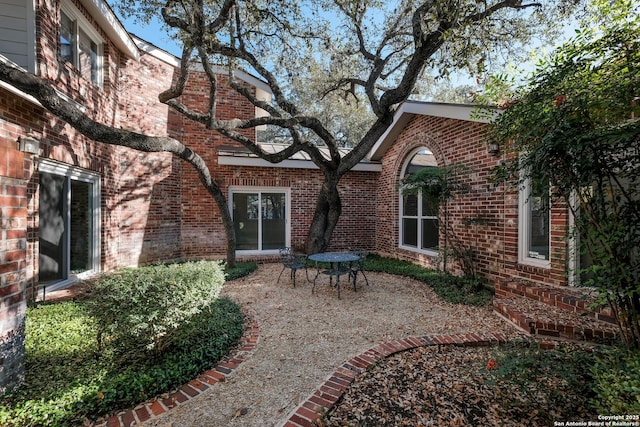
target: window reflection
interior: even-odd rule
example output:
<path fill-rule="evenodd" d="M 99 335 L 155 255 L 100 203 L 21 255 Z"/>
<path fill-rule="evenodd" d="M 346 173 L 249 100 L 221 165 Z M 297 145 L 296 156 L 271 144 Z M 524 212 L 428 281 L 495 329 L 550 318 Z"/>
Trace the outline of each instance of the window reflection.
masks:
<path fill-rule="evenodd" d="M 402 214 L 401 225 L 402 229 L 401 236 L 401 245 L 423 250 L 432 250 L 437 251 L 439 243 L 439 226 L 437 217 L 438 209 L 438 204 L 421 194 L 408 194 L 401 196 Z M 405 170 L 405 177 L 425 168 L 432 168 L 437 167 L 437 163 L 431 151 L 423 149 L 414 154 L 409 161 Z"/>
<path fill-rule="evenodd" d="M 101 59 L 100 52 L 100 44 L 89 35 L 90 30 L 82 27 L 77 19 L 61 10 L 60 27 L 60 56 L 62 61 L 65 61 L 73 65 L 85 79 L 97 84 L 101 83 L 100 63 Z"/>
<path fill-rule="evenodd" d="M 250 191 L 242 192 L 238 191 L 232 193 L 232 212 L 238 250 L 272 250 L 286 246 L 287 208 L 287 195 L 283 192 L 270 192 Z"/>

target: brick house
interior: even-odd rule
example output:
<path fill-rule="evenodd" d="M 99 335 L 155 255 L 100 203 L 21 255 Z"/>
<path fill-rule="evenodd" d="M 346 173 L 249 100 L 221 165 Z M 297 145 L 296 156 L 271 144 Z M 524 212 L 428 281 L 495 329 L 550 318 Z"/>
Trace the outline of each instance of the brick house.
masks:
<path fill-rule="evenodd" d="M 18 383 L 23 374 L 24 324 L 26 301 L 95 273 L 162 260 L 224 257 L 226 242 L 216 205 L 200 183 L 195 170 L 166 153 L 150 154 L 91 141 L 46 111 L 36 99 L 0 81 L 0 209 L 2 226 L 0 244 L 0 350 L 3 354 L 0 369 L 0 392 Z M 239 258 L 272 257 L 282 245 L 302 247 L 319 187 L 319 171 L 302 158 L 267 167 L 257 159 L 248 157 L 238 145 L 174 113 L 157 101 L 157 94 L 168 87 L 179 65 L 177 58 L 127 33 L 104 0 L 37 0 L 32 3 L 13 0 L 0 0 L 0 61 L 10 61 L 50 81 L 62 94 L 100 122 L 148 134 L 176 138 L 200 153 L 229 198 L 238 226 Z M 346 200 L 343 219 L 335 235 L 336 249 L 358 244 L 373 250 L 374 197 L 378 164 L 364 164 L 342 181 L 343 190 L 365 196 Z M 221 99 L 217 107 L 222 119 L 255 117 L 259 112 L 229 87 L 225 71 L 219 75 Z M 189 105 L 202 105 L 208 92 L 204 75 L 195 71 L 182 100 Z M 241 70 L 236 75 L 259 96 L 269 97 L 267 85 Z"/>
<path fill-rule="evenodd" d="M 579 262 L 571 257 L 573 242 L 567 243 L 567 232 L 570 222 L 568 208 L 559 204 L 549 207 L 542 206 L 540 198 L 531 193 L 531 185 L 526 181 L 521 189 L 516 185 L 497 185 L 492 182 L 492 170 L 502 159 L 502 154 L 488 144 L 483 135 L 486 125 L 484 120 L 474 118 L 474 107 L 470 105 L 427 103 L 407 101 L 398 109 L 393 123 L 369 154 L 370 161 L 381 161 L 382 169 L 378 183 L 376 210 L 376 251 L 424 264 L 442 262 L 438 248 L 444 247 L 444 235 L 433 212 L 421 196 L 403 196 L 398 190 L 401 180 L 406 174 L 422 167 L 463 165 L 468 172 L 467 183 L 470 190 L 455 197 L 450 203 L 448 222 L 453 235 L 467 248 L 472 251 L 478 273 L 495 283 L 516 278 L 555 285 L 568 285 L 572 279 L 569 274 Z M 453 270 L 461 268 L 454 263 Z"/>
<path fill-rule="evenodd" d="M 19 383 L 23 375 L 24 323 L 27 300 L 96 273 L 163 260 L 224 257 L 226 241 L 215 203 L 200 183 L 195 170 L 167 153 L 150 154 L 91 141 L 43 109 L 37 100 L 0 81 L 0 352 L 0 393 Z M 157 94 L 168 87 L 179 64 L 177 58 L 127 33 L 104 0 L 35 0 L 33 4 L 15 0 L 0 0 L 0 60 L 13 62 L 45 78 L 92 117 L 107 124 L 152 135 L 174 137 L 201 154 L 227 196 L 237 232 L 239 259 L 273 259 L 279 246 L 303 247 L 322 179 L 319 170 L 301 153 L 275 166 L 257 158 L 232 141 L 172 112 L 157 100 Z M 501 158 L 488 150 L 482 136 L 485 123 L 471 118 L 471 106 L 408 102 L 399 107 L 394 122 L 366 159 L 340 181 L 343 212 L 330 246 L 335 250 L 358 247 L 426 264 L 435 264 L 444 240 L 436 219 L 420 196 L 403 197 L 397 188 L 403 176 L 416 168 L 464 162 L 471 170 L 471 191 L 452 204 L 450 221 L 457 235 L 475 251 L 479 272 L 494 282 L 515 277 L 566 286 L 569 260 L 565 234 L 570 219 L 564 206 L 552 207 L 550 217 L 543 218 L 542 210 L 526 202 L 528 191 L 493 187 L 489 171 Z M 225 84 L 226 76 L 221 72 L 221 119 L 253 117 L 260 112 Z M 204 75 L 195 72 L 182 99 L 187 105 L 204 105 L 208 91 Z M 246 72 L 236 75 L 259 96 L 269 97 L 268 86 Z M 464 220 L 470 217 L 485 217 L 484 223 L 470 226 Z"/>

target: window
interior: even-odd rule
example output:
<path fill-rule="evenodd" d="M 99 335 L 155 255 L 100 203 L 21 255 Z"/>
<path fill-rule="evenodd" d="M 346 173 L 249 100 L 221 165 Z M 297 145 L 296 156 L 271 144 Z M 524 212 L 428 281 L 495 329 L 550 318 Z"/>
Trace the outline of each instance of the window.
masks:
<path fill-rule="evenodd" d="M 52 284 L 63 286 L 99 270 L 100 251 L 99 241 L 100 219 L 100 200 L 99 177 L 93 173 L 66 165 L 44 160 L 39 169 L 39 275 L 41 284 L 47 285 Z"/>
<path fill-rule="evenodd" d="M 439 206 L 421 194 L 400 195 L 400 246 L 410 250 L 415 250 L 432 254 L 437 254 L 439 241 L 439 227 L 437 215 Z M 423 168 L 438 167 L 435 158 L 429 149 L 421 149 L 412 155 L 405 166 L 403 176 L 407 176 Z"/>
<path fill-rule="evenodd" d="M 102 84 L 102 75 L 101 71 L 102 67 L 102 41 L 99 35 L 81 15 L 70 6 L 63 5 L 60 14 L 60 55 L 62 60 L 68 62 L 74 66 L 84 78 L 98 85 Z"/>
<path fill-rule="evenodd" d="M 549 194 L 549 184 L 533 178 L 527 178 L 520 190 L 519 199 L 519 261 L 525 264 L 548 267 L 550 258 L 550 217 Z"/>
<path fill-rule="evenodd" d="M 288 191 L 281 189 L 253 189 L 231 188 L 231 194 L 232 212 L 238 251 L 251 251 L 255 252 L 274 251 L 284 246 L 288 246 L 289 236 L 288 220 L 289 214 Z"/>
<path fill-rule="evenodd" d="M 577 225 L 581 218 L 582 210 L 580 202 L 581 197 L 578 196 L 578 191 L 573 191 L 570 201 L 572 207 L 570 211 L 569 220 L 569 283 L 573 286 L 583 285 L 588 286 L 589 282 L 596 277 L 592 269 L 594 265 L 594 253 L 603 250 L 602 247 L 592 240 L 589 245 L 586 241 L 582 242 L 582 237 Z M 580 193 L 585 197 L 592 198 L 594 190 L 592 186 L 581 188 Z"/>

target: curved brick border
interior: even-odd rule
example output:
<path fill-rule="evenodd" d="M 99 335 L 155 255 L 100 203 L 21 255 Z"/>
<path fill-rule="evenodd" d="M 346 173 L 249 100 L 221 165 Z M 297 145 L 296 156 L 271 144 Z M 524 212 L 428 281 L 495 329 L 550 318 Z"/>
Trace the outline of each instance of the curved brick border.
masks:
<path fill-rule="evenodd" d="M 259 336 L 259 326 L 254 317 L 245 310 L 243 310 L 245 318 L 245 330 L 237 346 L 214 367 L 201 374 L 196 378 L 172 392 L 156 397 L 133 408 L 119 413 L 96 425 L 103 427 L 129 427 L 158 416 L 197 396 L 210 388 L 217 383 L 225 380 L 252 352 L 257 344 Z"/>
<path fill-rule="evenodd" d="M 344 363 L 304 402 L 295 409 L 282 426 L 287 427 L 316 427 L 321 425 L 319 421 L 322 415 L 332 408 L 337 402 L 356 376 L 378 361 L 391 355 L 400 352 L 420 347 L 438 345 L 477 346 L 486 346 L 505 343 L 509 341 L 504 334 L 472 334 L 444 335 L 431 335 L 419 337 L 410 337 L 393 341 L 376 346 Z"/>

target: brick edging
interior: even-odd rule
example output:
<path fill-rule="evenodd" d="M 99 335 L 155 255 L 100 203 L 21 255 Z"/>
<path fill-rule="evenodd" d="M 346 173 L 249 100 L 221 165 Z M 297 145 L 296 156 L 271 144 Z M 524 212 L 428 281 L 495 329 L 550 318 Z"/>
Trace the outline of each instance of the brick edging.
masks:
<path fill-rule="evenodd" d="M 497 344 L 503 344 L 509 341 L 506 335 L 497 333 L 483 334 L 468 333 L 470 334 L 444 335 L 430 335 L 419 337 L 410 337 L 380 344 L 351 359 L 343 364 L 320 386 L 316 390 L 307 400 L 295 408 L 281 427 L 316 427 L 320 425 L 319 421 L 323 414 L 334 407 L 353 380 L 370 366 L 387 357 L 399 352 L 422 347 L 438 345 L 475 346 L 487 346 Z"/>
<path fill-rule="evenodd" d="M 237 346 L 214 367 L 202 373 L 195 379 L 188 382 L 172 392 L 158 396 L 135 407 L 118 413 L 95 425 L 102 427 L 129 427 L 161 415 L 208 390 L 218 382 L 222 382 L 235 371 L 239 364 L 246 360 L 256 347 L 259 336 L 259 326 L 254 317 L 243 308 L 245 320 L 245 329 Z"/>

